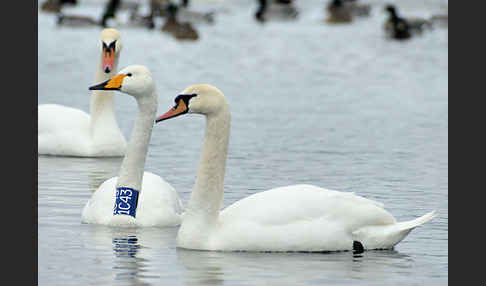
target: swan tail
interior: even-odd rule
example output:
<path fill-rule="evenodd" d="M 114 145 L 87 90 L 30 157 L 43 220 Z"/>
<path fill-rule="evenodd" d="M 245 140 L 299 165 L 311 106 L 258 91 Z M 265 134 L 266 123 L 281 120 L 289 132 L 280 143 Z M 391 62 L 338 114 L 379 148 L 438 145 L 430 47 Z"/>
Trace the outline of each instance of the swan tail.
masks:
<path fill-rule="evenodd" d="M 410 221 L 400 222 L 396 224 L 397 227 L 404 230 L 411 230 L 416 227 L 421 225 L 431 220 L 437 216 L 435 209 L 434 211 L 428 213 L 420 217 Z"/>
<path fill-rule="evenodd" d="M 368 226 L 360 228 L 353 232 L 353 239 L 362 243 L 363 247 L 366 249 L 391 249 L 402 240 L 415 228 L 431 220 L 437 216 L 436 211 L 435 210 L 413 220 L 395 223 L 391 225 L 373 226 Z"/>

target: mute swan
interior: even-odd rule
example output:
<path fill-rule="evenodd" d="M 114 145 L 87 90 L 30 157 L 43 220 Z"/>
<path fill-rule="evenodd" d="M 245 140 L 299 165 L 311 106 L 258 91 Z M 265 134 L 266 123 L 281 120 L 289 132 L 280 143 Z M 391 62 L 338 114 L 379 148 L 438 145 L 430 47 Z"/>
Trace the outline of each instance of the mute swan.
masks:
<path fill-rule="evenodd" d="M 113 91 L 93 91 L 91 96 L 90 115 L 81 110 L 56 104 L 43 104 L 38 106 L 38 153 L 46 155 L 90 157 L 119 157 L 124 155 L 126 147 L 126 141 L 117 124 L 115 116 Z M 101 55 L 95 74 L 95 82 L 105 81 L 116 74 L 120 52 L 122 48 L 120 34 L 116 29 L 108 28 L 102 30 L 100 43 Z"/>
<path fill-rule="evenodd" d="M 86 204 L 82 212 L 82 222 L 87 223 L 117 226 L 175 226 L 180 224 L 182 209 L 181 202 L 175 189 L 160 177 L 149 172 L 144 172 L 145 161 L 157 109 L 157 97 L 153 80 L 150 71 L 143 66 L 134 65 L 127 67 L 110 79 L 100 84 L 90 87 L 90 90 L 117 90 L 130 95 L 136 99 L 138 106 L 138 111 L 127 150 L 120 169 L 119 176 L 107 180 L 94 192 L 91 198 Z"/>
<path fill-rule="evenodd" d="M 209 85 L 196 85 L 186 88 L 175 100 L 176 104 L 172 109 L 157 118 L 156 123 L 187 113 L 198 113 L 206 116 L 206 130 L 195 184 L 177 238 L 177 246 L 182 248 L 204 250 L 239 251 L 295 251 L 312 252 L 375 249 L 389 249 L 399 242 L 414 228 L 432 219 L 435 215 L 435 211 L 413 220 L 404 222 L 397 222 L 391 214 L 384 210 L 382 204 L 347 192 L 333 191 L 310 185 L 294 185 L 276 188 L 251 195 L 232 204 L 220 212 L 223 197 L 226 162 L 230 128 L 230 110 L 223 93 L 216 88 Z"/>

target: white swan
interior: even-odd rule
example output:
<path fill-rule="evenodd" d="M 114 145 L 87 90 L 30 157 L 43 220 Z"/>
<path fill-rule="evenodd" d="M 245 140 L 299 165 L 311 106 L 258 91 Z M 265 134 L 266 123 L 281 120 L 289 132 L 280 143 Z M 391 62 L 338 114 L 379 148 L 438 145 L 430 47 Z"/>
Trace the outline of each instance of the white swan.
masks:
<path fill-rule="evenodd" d="M 90 115 L 81 110 L 56 104 L 43 104 L 38 106 L 38 154 L 64 156 L 95 157 L 119 157 L 124 155 L 126 147 L 126 141 L 117 124 L 115 115 L 113 91 L 102 91 L 96 90 L 91 93 Z M 115 75 L 122 46 L 120 34 L 117 30 L 110 28 L 102 30 L 100 44 L 101 58 L 96 70 L 95 82 L 105 81 Z"/>
<path fill-rule="evenodd" d="M 95 191 L 90 199 L 86 204 L 82 212 L 82 222 L 87 223 L 117 226 L 175 226 L 180 224 L 182 209 L 182 205 L 177 193 L 174 188 L 158 176 L 148 172 L 144 172 L 145 161 L 157 109 L 157 96 L 151 74 L 148 69 L 143 66 L 136 65 L 125 68 L 112 78 L 100 84 L 90 87 L 90 90 L 118 90 L 134 97 L 138 105 L 138 111 L 127 150 L 120 169 L 119 176 L 107 180 Z"/>
<path fill-rule="evenodd" d="M 412 221 L 397 222 L 391 214 L 384 210 L 382 204 L 350 193 L 329 190 L 310 185 L 295 185 L 277 188 L 254 194 L 232 204 L 220 212 L 223 196 L 223 188 L 230 128 L 230 110 L 225 98 L 221 91 L 209 85 L 195 85 L 187 88 L 176 99 L 176 105 L 165 114 L 156 118 L 158 122 L 186 113 L 198 113 L 206 116 L 206 130 L 195 185 L 177 236 L 177 246 L 182 248 L 204 250 L 241 251 L 300 251 L 311 252 L 374 249 L 389 249 L 399 242 L 414 228 L 430 220 L 436 215 L 434 211 Z"/>

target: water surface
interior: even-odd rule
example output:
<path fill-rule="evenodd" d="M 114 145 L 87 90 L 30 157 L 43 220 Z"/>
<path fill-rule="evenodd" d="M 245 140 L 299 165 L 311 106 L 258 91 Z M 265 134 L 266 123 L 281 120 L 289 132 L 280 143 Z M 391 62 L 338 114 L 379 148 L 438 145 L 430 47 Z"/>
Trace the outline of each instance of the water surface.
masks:
<path fill-rule="evenodd" d="M 221 89 L 228 98 L 232 114 L 230 143 L 225 184 L 224 207 L 248 195 L 279 186 L 304 183 L 342 191 L 353 191 L 362 196 L 379 201 L 400 221 L 413 219 L 433 209 L 440 213 L 437 218 L 414 231 L 391 251 L 368 251 L 357 257 L 349 252 L 325 254 L 281 253 L 231 253 L 182 250 L 175 247 L 176 228 L 119 229 L 102 226 L 81 224 L 81 210 L 91 195 L 104 180 L 117 175 L 121 159 L 66 158 L 38 156 L 38 285 L 399 285 L 446 285 L 448 277 L 448 29 L 436 29 L 405 43 L 390 42 L 383 38 L 382 24 L 387 15 L 381 13 L 382 1 L 374 1 L 373 17 L 345 26 L 323 25 L 322 1 L 298 1 L 302 17 L 294 23 L 272 23 L 262 26 L 252 20 L 254 1 L 227 1 L 220 5 L 210 4 L 222 10 L 213 26 L 198 26 L 202 38 L 196 43 L 181 43 L 159 32 L 126 27 L 121 28 L 123 49 L 120 59 L 120 68 L 130 64 L 148 65 L 157 81 L 160 115 L 172 106 L 173 98 L 189 84 L 210 83 Z M 89 111 L 89 87 L 93 82 L 98 56 L 99 28 L 56 28 L 54 16 L 39 13 L 38 103 L 57 103 Z M 156 125 L 153 131 L 145 169 L 163 177 L 174 186 L 186 205 L 194 182 L 204 129 L 204 118 L 196 115 L 189 115 Z M 125 136 L 129 137 L 136 111 L 135 99 L 117 93 L 116 102 L 117 121 Z M 439 10 L 443 1 L 428 1 L 421 5 L 414 1 L 403 1 L 404 13 L 427 16 Z M 101 5 L 87 5 L 74 11 L 101 13 Z M 202 0 L 198 7 L 206 7 Z"/>

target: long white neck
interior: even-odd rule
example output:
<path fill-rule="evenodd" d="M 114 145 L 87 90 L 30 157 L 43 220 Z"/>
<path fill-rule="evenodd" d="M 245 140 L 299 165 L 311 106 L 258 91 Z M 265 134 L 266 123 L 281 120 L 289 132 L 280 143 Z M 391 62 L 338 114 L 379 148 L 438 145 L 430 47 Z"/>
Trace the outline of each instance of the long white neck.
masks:
<path fill-rule="evenodd" d="M 141 188 L 144 170 L 146 156 L 148 151 L 148 147 L 151 136 L 153 126 L 158 104 L 154 89 L 153 96 L 147 96 L 137 100 L 138 110 L 131 136 L 128 143 L 127 150 L 120 169 L 117 187 L 128 187 L 142 192 Z"/>
<path fill-rule="evenodd" d="M 90 112 L 91 116 L 90 127 L 92 136 L 96 136 L 96 134 L 102 134 L 107 130 L 119 130 L 116 120 L 114 106 L 114 91 L 93 90 L 92 93 L 90 105 Z M 100 57 L 100 60 L 96 70 L 94 84 L 98 84 L 107 80 L 114 76 L 117 72 L 119 54 L 116 54 L 115 56 L 113 69 L 108 73 L 103 72 L 103 56 Z"/>
<path fill-rule="evenodd" d="M 216 224 L 222 204 L 224 191 L 224 180 L 229 139 L 230 125 L 230 116 L 229 107 L 226 105 L 221 111 L 216 114 L 207 115 L 205 136 L 200 158 L 195 185 L 185 213 L 185 217 L 178 234 L 180 243 L 184 246 L 184 241 L 195 235 L 205 236 L 204 232 L 209 233 L 212 226 Z"/>

